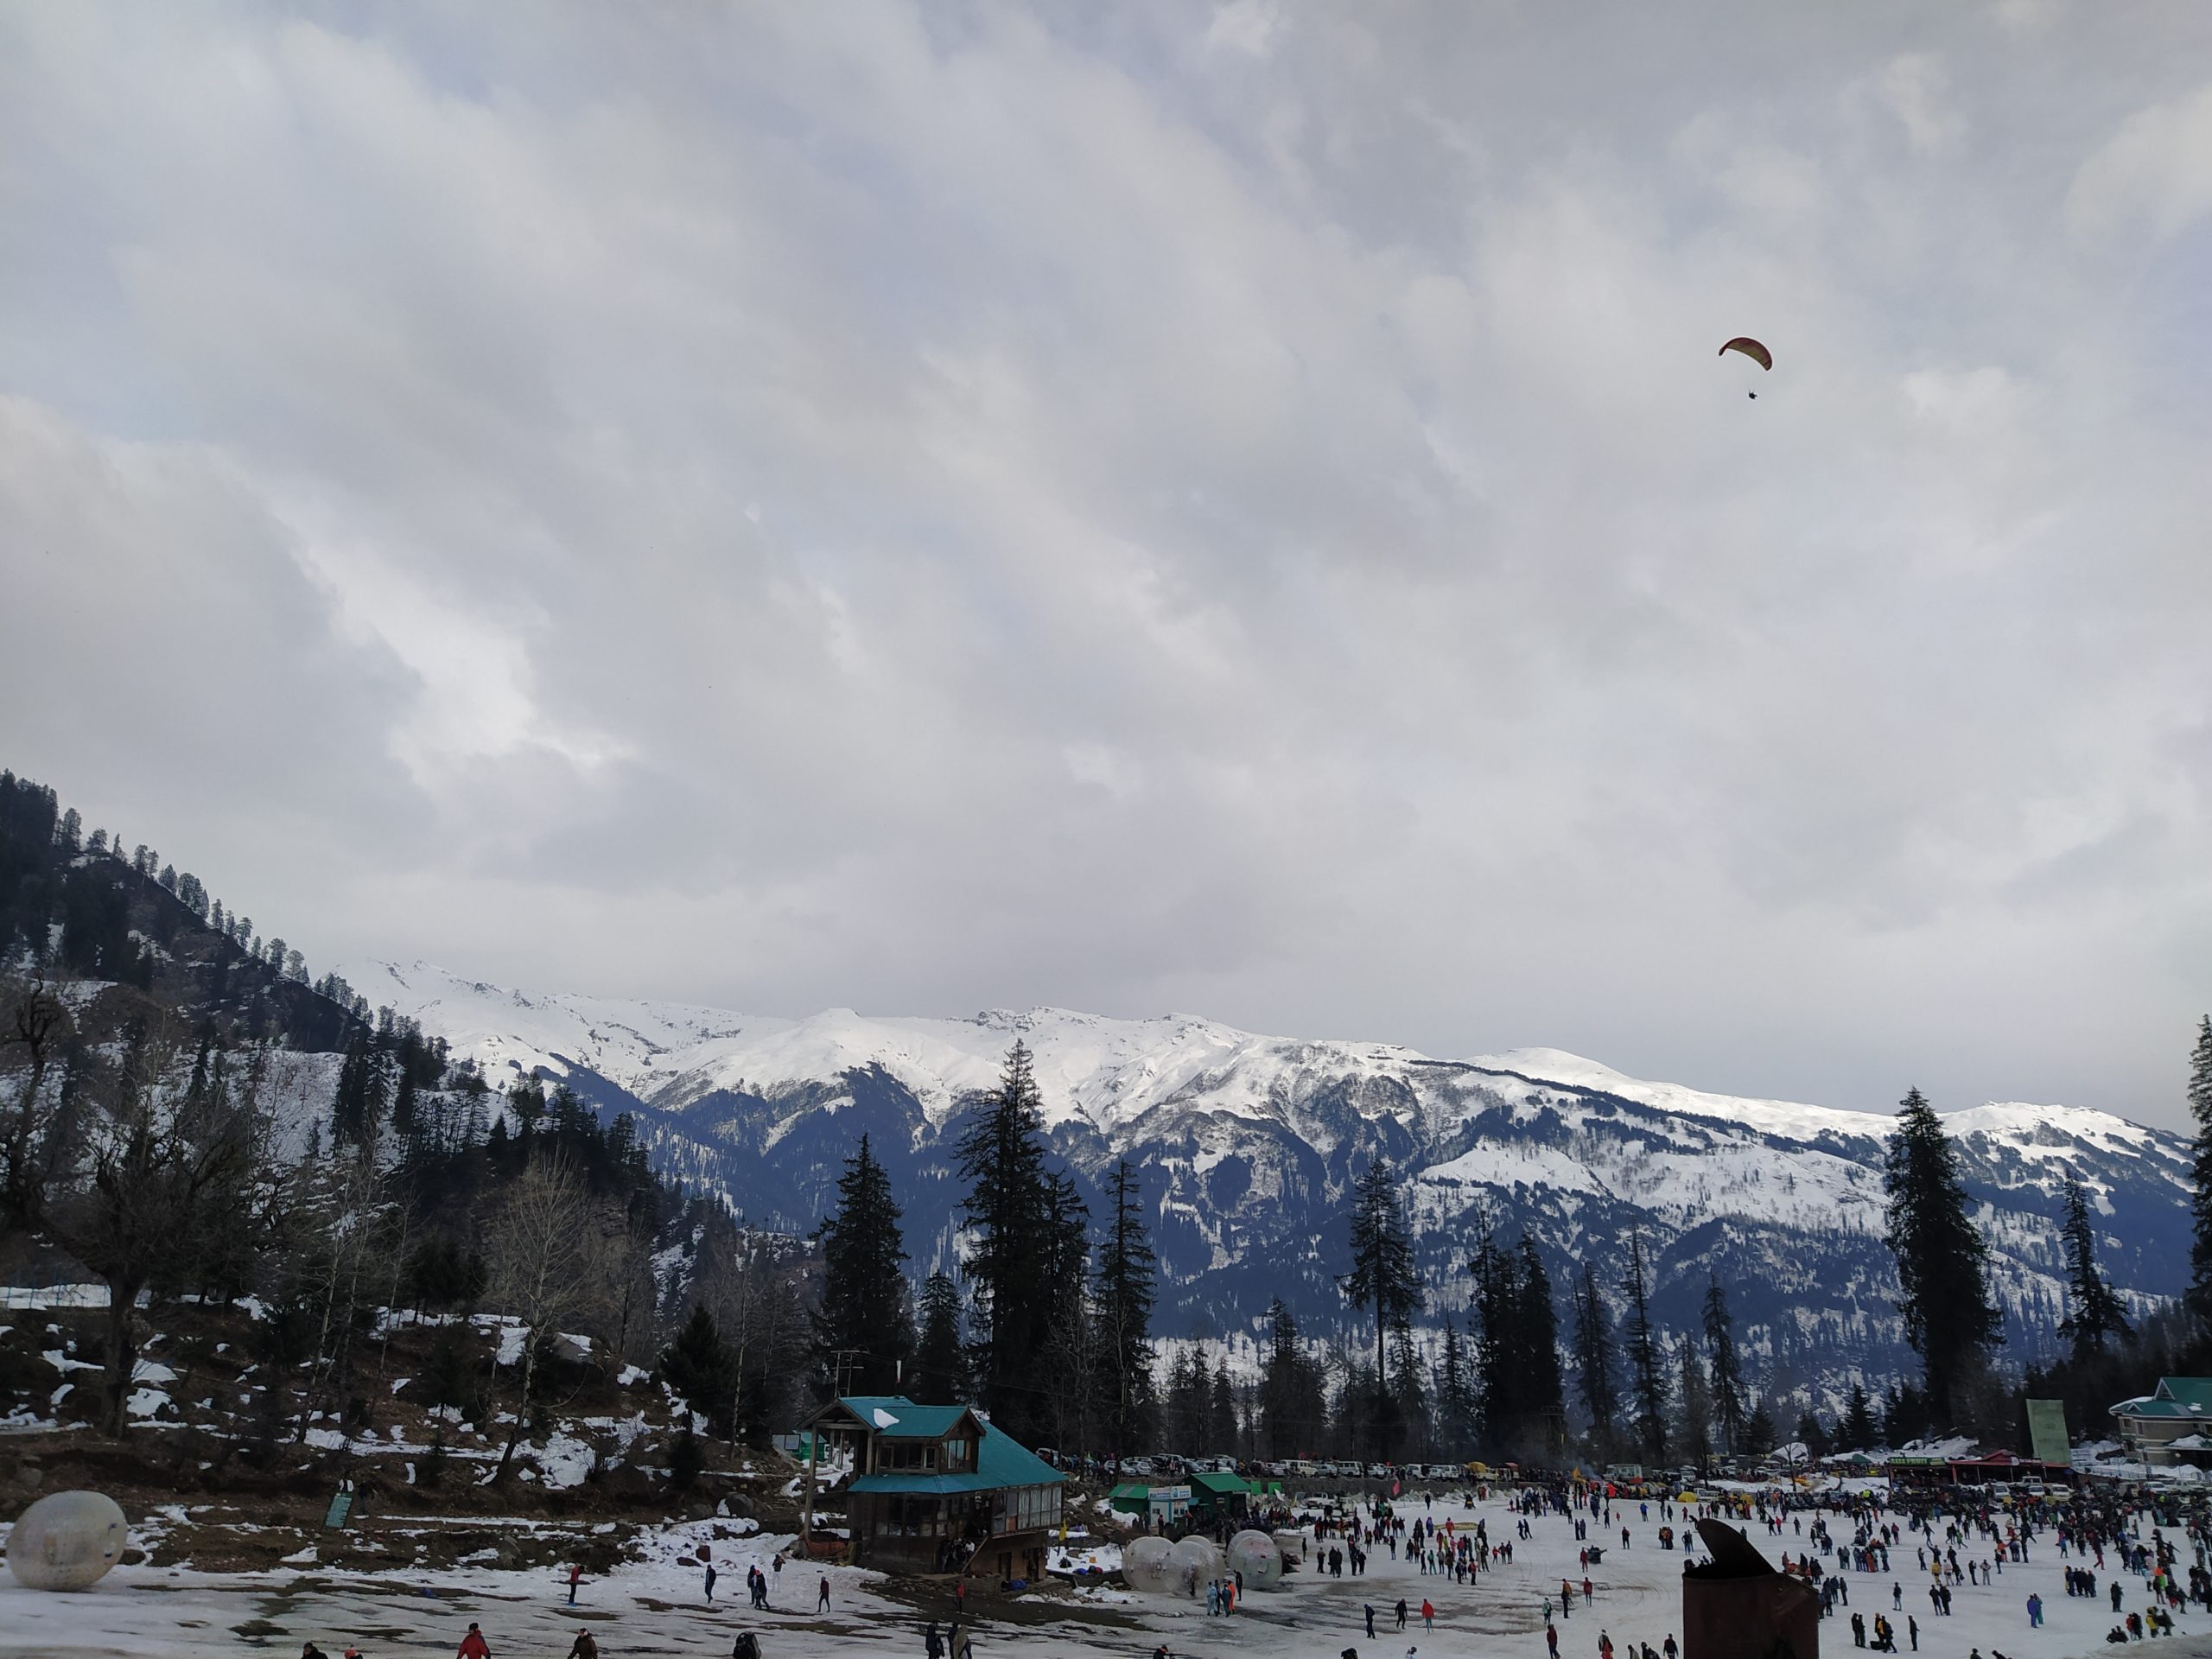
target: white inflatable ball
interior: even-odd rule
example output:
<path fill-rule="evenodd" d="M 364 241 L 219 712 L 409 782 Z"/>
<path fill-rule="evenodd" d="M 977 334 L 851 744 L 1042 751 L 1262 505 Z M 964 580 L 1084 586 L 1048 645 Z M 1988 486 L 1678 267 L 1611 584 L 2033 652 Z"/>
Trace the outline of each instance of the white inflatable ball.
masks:
<path fill-rule="evenodd" d="M 1227 1565 L 1231 1574 L 1239 1576 L 1246 1592 L 1278 1590 L 1281 1586 L 1283 1562 L 1281 1551 L 1274 1538 L 1264 1532 L 1248 1529 L 1231 1536 L 1227 1548 Z"/>
<path fill-rule="evenodd" d="M 1203 1593 L 1205 1584 L 1224 1576 L 1222 1551 L 1209 1539 L 1192 1535 L 1177 1541 L 1173 1547 L 1171 1578 L 1175 1592 L 1196 1596 Z"/>
<path fill-rule="evenodd" d="M 1144 1593 L 1164 1594 L 1173 1589 L 1176 1574 L 1173 1561 L 1173 1545 L 1165 1538 L 1148 1535 L 1134 1539 L 1122 1549 L 1122 1567 L 1124 1580 L 1131 1590 Z"/>
<path fill-rule="evenodd" d="M 28 1588 L 53 1591 L 76 1591 L 90 1587 L 107 1573 L 129 1546 L 127 1520 L 118 1505 L 105 1495 L 89 1491 L 69 1491 L 48 1495 L 31 1504 L 16 1522 L 8 1542 L 8 1563 L 15 1577 Z"/>

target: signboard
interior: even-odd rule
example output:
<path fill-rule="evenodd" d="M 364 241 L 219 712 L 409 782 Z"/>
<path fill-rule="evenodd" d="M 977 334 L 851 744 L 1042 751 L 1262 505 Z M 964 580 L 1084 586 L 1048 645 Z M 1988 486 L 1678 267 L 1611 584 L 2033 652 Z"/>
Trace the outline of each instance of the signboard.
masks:
<path fill-rule="evenodd" d="M 1188 1484 L 1155 1485 L 1148 1489 L 1148 1507 L 1150 1514 L 1164 1521 L 1173 1522 L 1188 1511 L 1191 1506 L 1192 1489 Z"/>
<path fill-rule="evenodd" d="M 2070 1462 L 2070 1449 L 2063 1401 L 2031 1398 L 2025 1402 L 2030 1433 L 2031 1454 L 2037 1460 L 2063 1466 Z"/>

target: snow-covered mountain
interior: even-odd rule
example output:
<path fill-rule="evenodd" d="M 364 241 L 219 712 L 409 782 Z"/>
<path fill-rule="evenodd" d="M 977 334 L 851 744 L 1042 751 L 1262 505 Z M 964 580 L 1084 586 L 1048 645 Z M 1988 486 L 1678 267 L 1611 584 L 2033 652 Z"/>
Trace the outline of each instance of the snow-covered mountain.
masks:
<path fill-rule="evenodd" d="M 1033 1051 L 1052 1140 L 1078 1174 L 1092 1181 L 1121 1154 L 1143 1167 L 1166 1277 L 1162 1326 L 1224 1334 L 1247 1330 L 1276 1293 L 1321 1332 L 1344 1323 L 1342 1201 L 1348 1176 L 1379 1154 L 1408 1172 L 1433 1316 L 1464 1308 L 1473 1217 L 1485 1207 L 1510 1238 L 1529 1231 L 1561 1276 L 1586 1255 L 1616 1282 L 1630 1230 L 1641 1229 L 1658 1265 L 1658 1316 L 1686 1330 L 1711 1274 L 1726 1282 L 1777 1387 L 1885 1376 L 1902 1365 L 1878 1171 L 1887 1115 L 1720 1096 L 1627 1077 L 1592 1061 L 1544 1048 L 1446 1061 L 1394 1046 L 1267 1038 L 1188 1014 L 1125 1021 L 1052 1008 L 950 1019 L 865 1017 L 841 1008 L 793 1021 L 674 1004 L 521 993 L 416 963 L 346 969 L 366 997 L 415 1018 L 499 1083 L 527 1071 L 560 1078 L 607 1110 L 629 1109 L 664 1169 L 716 1188 L 761 1226 L 810 1229 L 852 1145 L 865 1130 L 899 1185 L 918 1268 L 950 1261 L 958 1185 L 950 1168 L 959 1124 L 1019 1038 Z M 2112 1278 L 2142 1300 L 2177 1294 L 2187 1274 L 2187 1145 L 2177 1136 L 2087 1109 L 1994 1103 L 1948 1116 L 1997 1256 L 2015 1355 L 2039 1357 L 2065 1310 L 2056 1237 L 2058 1185 L 2069 1174 L 2083 1181 L 2112 1224 L 2101 1248 Z"/>

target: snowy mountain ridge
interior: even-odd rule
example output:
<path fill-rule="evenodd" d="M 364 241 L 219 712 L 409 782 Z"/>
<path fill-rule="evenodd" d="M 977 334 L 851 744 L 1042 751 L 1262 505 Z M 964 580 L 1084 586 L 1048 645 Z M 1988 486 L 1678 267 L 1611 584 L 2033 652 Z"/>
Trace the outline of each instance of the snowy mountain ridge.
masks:
<path fill-rule="evenodd" d="M 995 1081 L 1017 1037 L 1032 1047 L 1051 1141 L 1090 1193 L 1113 1160 L 1127 1155 L 1142 1172 L 1166 1281 L 1161 1330 L 1244 1330 L 1278 1293 L 1322 1333 L 1351 1325 L 1340 1291 L 1343 1198 L 1352 1174 L 1379 1155 L 1404 1172 L 1432 1318 L 1465 1308 L 1467 1254 L 1485 1214 L 1510 1238 L 1526 1233 L 1562 1275 L 1588 1258 L 1612 1281 L 1630 1230 L 1642 1233 L 1656 1268 L 1658 1317 L 1685 1330 L 1710 1275 L 1739 1296 L 1751 1348 L 1774 1373 L 1830 1389 L 1847 1376 L 1879 1380 L 1907 1363 L 1896 1319 L 1879 1173 L 1890 1113 L 1729 1096 L 1629 1077 L 1596 1062 L 1547 1048 L 1446 1060 L 1392 1045 L 1267 1037 L 1188 1014 L 1121 1020 L 1065 1010 L 988 1011 L 967 1019 L 868 1018 L 842 1008 L 792 1020 L 677 1004 L 521 993 L 416 963 L 346 969 L 368 999 L 416 1018 L 499 1085 L 530 1071 L 563 1079 L 603 1109 L 632 1111 L 649 1151 L 665 1172 L 715 1190 L 756 1224 L 802 1232 L 820 1218 L 852 1143 L 867 1131 L 899 1190 L 917 1271 L 954 1261 L 959 1191 L 952 1152 L 964 1116 Z M 2088 1108 L 1992 1103 L 1946 1115 L 1987 1236 L 2016 1357 L 2047 1352 L 2066 1310 L 2056 1224 L 2063 1180 L 2081 1179 L 2111 1228 L 2102 1244 L 2107 1272 L 2139 1306 L 2177 1293 L 2187 1275 L 2189 1147 L 2177 1136 Z"/>
<path fill-rule="evenodd" d="M 581 1066 L 657 1107 L 677 1109 L 716 1090 L 769 1090 L 879 1065 L 915 1092 L 932 1122 L 943 1122 L 961 1101 L 995 1087 L 1007 1049 L 1019 1038 L 1032 1048 L 1048 1125 L 1079 1122 L 1108 1133 L 1192 1091 L 1206 1091 L 1218 1108 L 1279 1116 L 1281 1074 L 1313 1071 L 1382 1077 L 1410 1066 L 1452 1066 L 1616 1095 L 1681 1116 L 1721 1120 L 1796 1139 L 1887 1135 L 1891 1113 L 1727 1096 L 1630 1077 L 1599 1063 L 1554 1048 L 1532 1047 L 1447 1060 L 1400 1046 L 1264 1036 L 1185 1013 L 1131 1020 L 1051 1007 L 986 1010 L 970 1017 L 867 1016 L 840 1007 L 795 1020 L 670 1002 L 529 993 L 470 980 L 419 960 L 407 964 L 378 962 L 344 970 L 370 1001 L 415 1018 L 494 1079 L 535 1070 L 556 1077 Z M 2093 1108 L 1991 1102 L 1946 1115 L 1953 1133 L 2016 1136 L 2024 1152 L 2050 1124 L 2117 1149 L 2148 1147 L 2158 1132 Z"/>

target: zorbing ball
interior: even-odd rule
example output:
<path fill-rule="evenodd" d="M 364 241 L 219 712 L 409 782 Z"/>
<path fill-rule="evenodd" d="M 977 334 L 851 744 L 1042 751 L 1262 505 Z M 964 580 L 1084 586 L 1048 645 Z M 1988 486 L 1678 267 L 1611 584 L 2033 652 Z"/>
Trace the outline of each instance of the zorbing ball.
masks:
<path fill-rule="evenodd" d="M 16 1522 L 8 1541 L 8 1563 L 16 1578 L 28 1588 L 52 1591 L 77 1591 L 91 1587 L 108 1573 L 129 1545 L 127 1521 L 120 1507 L 105 1495 L 89 1491 L 53 1493 L 33 1503 Z"/>
<path fill-rule="evenodd" d="M 1150 1594 L 1166 1594 L 1175 1587 L 1176 1572 L 1173 1560 L 1174 1547 L 1167 1539 L 1147 1535 L 1131 1541 L 1122 1550 L 1122 1568 L 1124 1580 L 1130 1590 Z"/>
<path fill-rule="evenodd" d="M 1177 1541 L 1173 1547 L 1171 1576 L 1173 1588 L 1182 1593 L 1196 1595 L 1206 1583 L 1224 1576 L 1222 1552 L 1211 1540 L 1192 1535 Z"/>
<path fill-rule="evenodd" d="M 1283 1568 L 1281 1550 L 1274 1538 L 1267 1533 L 1248 1529 L 1231 1536 L 1227 1548 L 1228 1567 L 1232 1574 L 1240 1575 L 1245 1591 L 1270 1591 L 1281 1589 Z"/>

